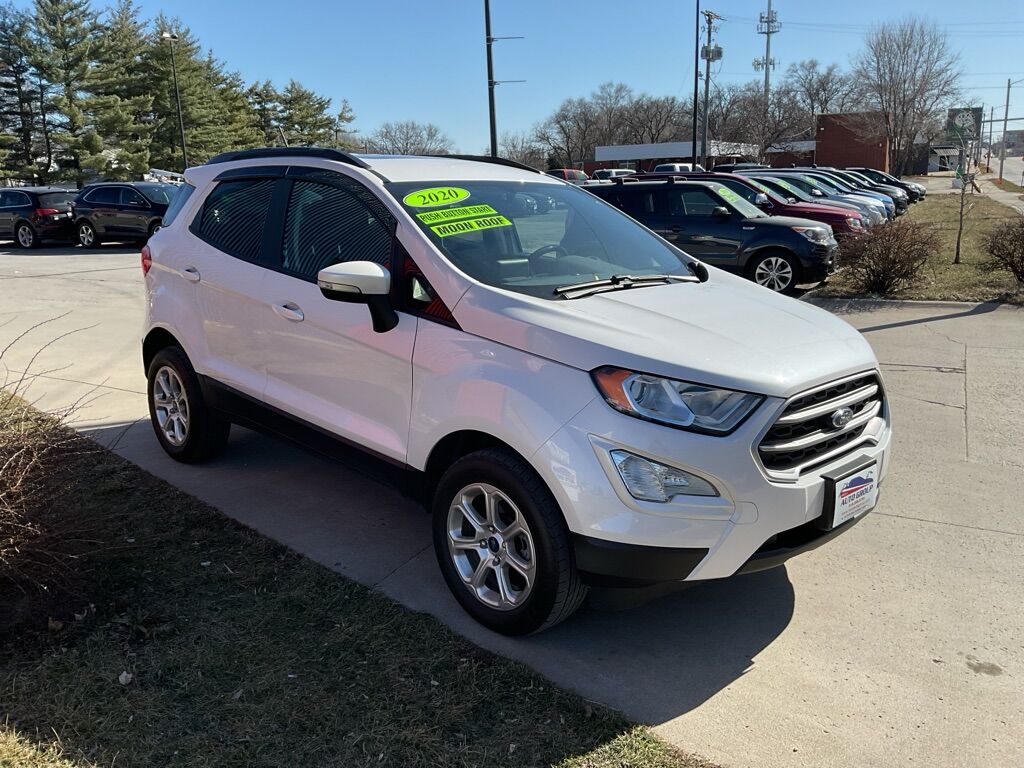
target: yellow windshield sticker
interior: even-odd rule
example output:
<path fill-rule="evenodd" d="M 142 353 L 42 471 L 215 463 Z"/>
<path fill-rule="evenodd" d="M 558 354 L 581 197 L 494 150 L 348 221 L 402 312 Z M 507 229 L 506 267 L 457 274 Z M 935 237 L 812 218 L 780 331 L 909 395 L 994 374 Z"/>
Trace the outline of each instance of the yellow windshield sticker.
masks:
<path fill-rule="evenodd" d="M 453 235 L 463 234 L 476 231 L 502 227 L 511 226 L 512 222 L 503 216 L 498 215 L 481 218 L 435 225 L 430 227 L 431 231 L 441 238 Z"/>
<path fill-rule="evenodd" d="M 740 198 L 738 194 L 729 188 L 721 187 L 716 190 L 720 196 L 727 200 L 727 201 L 734 202 L 738 201 Z"/>
<path fill-rule="evenodd" d="M 466 189 L 455 187 L 433 187 L 414 191 L 403 197 L 403 203 L 408 206 L 418 208 L 436 207 L 465 200 L 470 197 L 470 192 Z"/>
<path fill-rule="evenodd" d="M 426 224 L 431 224 L 459 219 L 490 215 L 499 213 L 489 205 L 483 205 L 465 206 L 455 208 L 432 211 L 416 214 L 416 217 L 422 222 Z"/>

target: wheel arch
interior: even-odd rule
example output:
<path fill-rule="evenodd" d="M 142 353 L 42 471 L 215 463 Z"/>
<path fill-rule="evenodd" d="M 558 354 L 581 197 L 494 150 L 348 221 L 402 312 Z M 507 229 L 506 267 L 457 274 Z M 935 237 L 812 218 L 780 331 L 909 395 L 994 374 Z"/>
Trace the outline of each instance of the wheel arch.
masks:
<path fill-rule="evenodd" d="M 160 350 L 164 349 L 170 346 L 176 346 L 182 349 L 183 353 L 188 357 L 187 353 L 179 340 L 168 330 L 162 327 L 155 327 L 149 331 L 143 341 L 143 356 L 144 370 L 148 371 L 150 364 Z"/>
<path fill-rule="evenodd" d="M 461 429 L 449 433 L 435 443 L 429 453 L 423 471 L 423 477 L 427 499 L 431 498 L 439 480 L 449 466 L 462 457 L 474 452 L 490 448 L 500 448 L 509 450 L 529 465 L 528 459 L 508 443 L 488 433 L 471 429 Z"/>

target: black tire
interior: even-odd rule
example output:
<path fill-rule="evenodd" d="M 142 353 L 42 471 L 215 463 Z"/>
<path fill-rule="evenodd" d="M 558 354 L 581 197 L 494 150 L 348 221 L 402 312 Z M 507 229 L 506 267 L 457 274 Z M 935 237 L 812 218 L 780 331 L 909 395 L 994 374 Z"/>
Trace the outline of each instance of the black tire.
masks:
<path fill-rule="evenodd" d="M 211 459 L 223 450 L 229 438 L 231 423 L 207 407 L 196 374 L 183 350 L 179 347 L 171 346 L 161 350 L 154 357 L 147 372 L 147 397 L 152 426 L 159 442 L 167 454 L 176 460 L 185 463 L 198 463 Z M 155 391 L 158 387 L 157 378 L 166 368 L 174 372 L 185 397 L 187 425 L 183 440 L 177 445 L 165 432 L 158 416 L 158 408 L 166 415 L 166 409 L 158 405 Z M 179 407 L 175 405 L 176 414 Z"/>
<path fill-rule="evenodd" d="M 787 295 L 794 294 L 801 277 L 801 266 L 799 262 L 792 254 L 779 250 L 772 250 L 757 254 L 749 263 L 747 269 L 747 278 L 773 291 Z M 781 261 L 788 265 L 788 282 L 782 282 L 785 278 L 785 272 L 773 268 Z M 762 281 L 762 277 L 766 272 L 775 276 Z"/>
<path fill-rule="evenodd" d="M 29 223 L 25 221 L 21 221 L 16 224 L 14 234 L 14 241 L 20 247 L 27 249 L 34 249 L 40 247 L 41 243 L 39 238 L 35 231 Z"/>
<path fill-rule="evenodd" d="M 161 221 L 155 221 L 149 225 L 147 234 L 146 238 L 141 242 L 145 243 L 160 229 L 162 225 Z"/>
<path fill-rule="evenodd" d="M 433 500 L 432 523 L 435 552 L 442 573 L 452 593 L 463 608 L 480 623 L 497 632 L 508 635 L 522 635 L 547 629 L 572 615 L 585 598 L 587 591 L 576 570 L 572 545 L 562 512 L 546 484 L 524 460 L 510 449 L 496 448 L 483 450 L 464 456 L 449 467 L 439 482 Z M 535 571 L 533 583 L 522 604 L 505 610 L 492 607 L 480 600 L 463 579 L 449 551 L 448 518 L 453 502 L 463 489 L 477 483 L 484 483 L 497 489 L 511 500 L 525 520 L 532 538 L 532 559 Z"/>
<path fill-rule="evenodd" d="M 78 244 L 84 248 L 93 249 L 100 246 L 101 240 L 95 227 L 90 220 L 82 219 L 76 226 L 76 240 Z"/>

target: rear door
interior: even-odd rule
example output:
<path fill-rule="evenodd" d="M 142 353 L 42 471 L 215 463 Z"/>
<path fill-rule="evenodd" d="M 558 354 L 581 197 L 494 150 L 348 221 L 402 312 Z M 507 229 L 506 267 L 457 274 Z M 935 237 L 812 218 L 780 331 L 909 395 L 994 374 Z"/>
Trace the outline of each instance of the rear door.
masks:
<path fill-rule="evenodd" d="M 707 187 L 678 185 L 661 188 L 656 195 L 656 205 L 664 212 L 667 231 L 662 235 L 686 252 L 712 264 L 720 266 L 734 266 L 737 262 L 739 248 L 743 238 L 742 219 L 731 208 L 729 217 L 714 214 L 716 208 L 723 206 L 723 202 Z"/>
<path fill-rule="evenodd" d="M 100 234 L 119 234 L 117 216 L 120 203 L 120 193 L 118 187 L 101 186 L 95 188 L 86 195 L 84 201 L 88 207 L 88 216 Z"/>
<path fill-rule="evenodd" d="M 141 193 L 132 187 L 121 187 L 120 191 L 118 219 L 118 227 L 122 233 L 136 237 L 143 237 L 147 235 L 148 222 L 152 214 L 152 207 Z"/>
<path fill-rule="evenodd" d="M 11 190 L 0 190 L 0 236 L 11 238 L 13 237 L 13 229 L 15 217 L 16 193 Z M 17 193 L 19 196 L 23 193 Z"/>
<path fill-rule="evenodd" d="M 373 192 L 347 176 L 315 169 L 294 168 L 295 178 L 286 182 L 277 270 L 268 274 L 268 302 L 260 308 L 260 325 L 265 338 L 267 381 L 264 399 L 270 405 L 390 459 L 405 462 L 411 409 L 412 356 L 417 324 L 416 317 L 400 312 L 398 326 L 385 333 L 374 332 L 367 306 L 325 299 L 317 284 L 318 271 L 330 265 L 353 261 L 370 261 L 388 267 L 396 281 L 401 273 L 392 263 L 396 220 Z"/>

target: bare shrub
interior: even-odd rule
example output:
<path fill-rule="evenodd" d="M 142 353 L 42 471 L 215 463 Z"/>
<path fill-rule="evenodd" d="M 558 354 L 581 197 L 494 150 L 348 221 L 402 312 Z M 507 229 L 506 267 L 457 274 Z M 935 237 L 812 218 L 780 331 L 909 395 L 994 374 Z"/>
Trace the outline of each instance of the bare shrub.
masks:
<path fill-rule="evenodd" d="M 986 249 L 993 258 L 994 266 L 1010 271 L 1018 282 L 1024 283 L 1024 213 L 1016 218 L 996 226 L 989 234 L 986 239 Z"/>
<path fill-rule="evenodd" d="M 855 287 L 861 290 L 882 295 L 886 295 L 912 284 L 919 276 L 930 255 L 940 248 L 938 237 L 929 226 L 905 218 L 885 225 L 877 226 L 862 235 L 846 239 L 840 254 L 840 263 L 846 268 Z"/>

